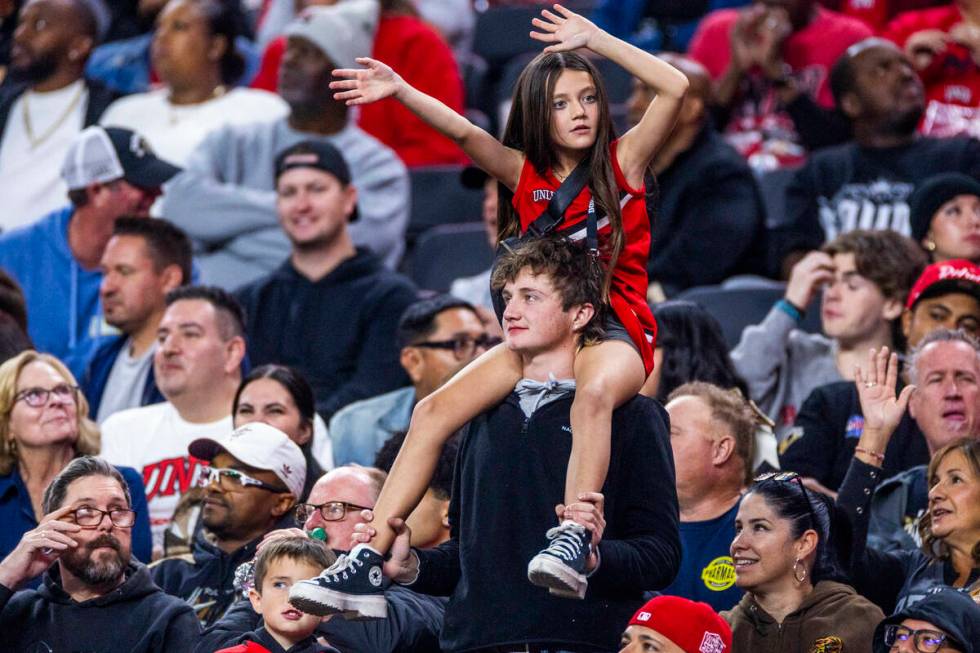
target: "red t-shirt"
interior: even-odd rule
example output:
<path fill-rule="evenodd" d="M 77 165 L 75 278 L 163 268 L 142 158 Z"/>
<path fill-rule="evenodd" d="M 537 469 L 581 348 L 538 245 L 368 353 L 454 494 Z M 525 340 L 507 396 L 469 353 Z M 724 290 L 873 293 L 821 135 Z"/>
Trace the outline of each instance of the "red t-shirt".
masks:
<path fill-rule="evenodd" d="M 464 111 L 464 94 L 462 81 L 452 51 L 435 30 L 419 19 L 408 16 L 393 15 L 380 18 L 371 57 L 388 64 L 412 86 L 442 102 L 460 114 Z M 468 163 L 468 158 L 455 143 L 427 125 L 395 99 L 387 99 L 359 107 L 358 126 L 395 151 L 408 167 Z M 285 50 L 286 38 L 281 36 L 270 42 L 264 53 L 259 71 L 252 83 L 251 87 L 277 92 L 279 68 Z"/>
<path fill-rule="evenodd" d="M 936 57 L 928 68 L 920 72 L 926 91 L 927 109 L 919 130 L 923 133 L 931 136 L 944 137 L 960 134 L 980 137 L 980 70 L 966 47 L 957 43 L 950 43 L 944 53 Z M 902 47 L 913 33 L 928 29 L 948 32 L 958 23 L 962 21 L 962 16 L 956 4 L 902 14 L 892 21 L 883 32 L 884 36 Z"/>
<path fill-rule="evenodd" d="M 732 108 L 730 120 L 724 131 L 726 138 L 755 168 L 767 169 L 801 164 L 806 154 L 791 118 L 780 107 L 774 91 L 760 74 L 750 74 L 744 82 L 743 87 Z M 806 27 L 791 34 L 783 45 L 784 60 L 792 69 L 799 87 L 825 108 L 833 107 L 833 98 L 828 84 L 829 71 L 837 59 L 851 45 L 872 35 L 871 30 L 860 21 L 817 6 L 814 18 Z M 730 35 L 740 12 L 737 8 L 714 11 L 703 19 L 691 41 L 689 54 L 704 65 L 715 80 L 721 78 L 729 66 L 731 53 Z"/>
<path fill-rule="evenodd" d="M 647 265 L 651 241 L 650 221 L 647 213 L 645 187 L 634 189 L 627 184 L 616 158 L 616 141 L 611 146 L 611 156 L 618 189 L 625 194 L 621 202 L 625 242 L 612 274 L 610 293 L 610 305 L 640 351 L 648 375 L 653 370 L 653 352 L 656 340 L 657 326 L 646 299 L 648 282 Z M 522 235 L 546 209 L 554 193 L 560 186 L 560 182 L 550 169 L 543 176 L 526 160 L 511 202 L 520 219 Z M 584 240 L 588 210 L 593 197 L 587 185 L 570 205 L 558 229 L 574 240 Z M 611 229 L 608 218 L 602 217 L 599 222 L 599 249 L 604 251 Z M 604 253 L 603 261 L 607 266 L 610 258 Z"/>

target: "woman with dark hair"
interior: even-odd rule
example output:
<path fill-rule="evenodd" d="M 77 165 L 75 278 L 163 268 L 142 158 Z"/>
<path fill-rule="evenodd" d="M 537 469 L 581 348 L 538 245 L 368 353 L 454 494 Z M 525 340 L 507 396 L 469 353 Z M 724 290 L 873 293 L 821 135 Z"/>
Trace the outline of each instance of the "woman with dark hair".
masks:
<path fill-rule="evenodd" d="M 233 399 L 232 414 L 235 427 L 254 421 L 264 422 L 286 433 L 303 451 L 307 467 L 307 474 L 302 497 L 307 497 L 312 486 L 324 474 L 324 470 L 314 456 L 312 450 L 314 427 L 316 417 L 313 391 L 307 380 L 296 370 L 287 366 L 270 364 L 253 369 L 242 381 Z"/>
<path fill-rule="evenodd" d="M 121 98 L 108 107 L 101 119 L 101 125 L 125 127 L 143 135 L 159 156 L 178 165 L 185 166 L 191 153 L 207 134 L 221 127 L 279 118 L 288 112 L 287 104 L 274 94 L 253 89 L 232 87 L 244 71 L 245 61 L 233 45 L 242 30 L 241 19 L 236 3 L 217 0 L 170 0 L 158 16 L 150 53 L 153 67 L 163 84 L 162 88 Z"/>
<path fill-rule="evenodd" d="M 846 585 L 845 561 L 841 558 L 850 548 L 850 530 L 828 496 L 807 492 L 798 474 L 787 472 L 760 476 L 742 499 L 735 522 L 735 538 L 730 546 L 736 574 L 736 585 L 747 592 L 735 609 L 721 614 L 731 624 L 733 633 L 733 653 L 788 653 L 818 651 L 849 651 L 870 652 L 875 628 L 884 616 L 879 608 Z"/>
<path fill-rule="evenodd" d="M 654 372 L 648 379 L 641 393 L 653 397 L 664 403 L 676 388 L 688 382 L 701 381 L 725 388 L 737 388 L 748 398 L 748 389 L 744 380 L 738 375 L 732 362 L 719 323 L 709 312 L 696 303 L 680 300 L 673 300 L 653 305 L 653 314 L 658 325 L 658 340 L 654 356 L 655 360 Z"/>

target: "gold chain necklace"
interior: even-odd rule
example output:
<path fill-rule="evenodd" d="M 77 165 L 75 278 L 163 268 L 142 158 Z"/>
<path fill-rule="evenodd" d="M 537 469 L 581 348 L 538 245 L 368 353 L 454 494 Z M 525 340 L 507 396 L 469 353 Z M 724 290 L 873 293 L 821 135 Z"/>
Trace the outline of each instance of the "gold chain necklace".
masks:
<path fill-rule="evenodd" d="M 65 110 L 49 128 L 39 137 L 35 136 L 29 110 L 29 96 L 33 91 L 28 90 L 23 97 L 22 110 L 23 118 L 26 134 L 32 150 L 37 147 L 53 135 L 69 117 L 78 105 L 85 90 L 85 85 L 83 82 Z"/>

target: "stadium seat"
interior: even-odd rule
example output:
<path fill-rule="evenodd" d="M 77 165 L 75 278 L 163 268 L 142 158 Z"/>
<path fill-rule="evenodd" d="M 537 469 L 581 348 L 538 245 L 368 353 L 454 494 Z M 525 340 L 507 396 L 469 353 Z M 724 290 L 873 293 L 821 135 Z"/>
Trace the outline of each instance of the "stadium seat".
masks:
<path fill-rule="evenodd" d="M 512 7 L 504 6 L 491 8 L 478 15 L 474 35 L 473 52 L 483 58 L 491 67 L 500 66 L 512 58 L 523 53 L 540 51 L 542 45 L 529 37 L 532 26 L 531 19 L 539 15 L 541 7 Z"/>
<path fill-rule="evenodd" d="M 410 272 L 412 278 L 419 288 L 443 292 L 448 291 L 451 284 L 457 278 L 475 275 L 487 269 L 492 261 L 493 253 L 488 245 L 485 230 L 481 221 L 472 223 L 444 225 L 435 227 L 423 234 L 417 242 L 411 259 Z"/>
<path fill-rule="evenodd" d="M 435 226 L 453 223 L 473 222 L 480 219 L 483 196 L 482 190 L 465 188 L 460 181 L 461 166 L 433 166 L 409 170 L 412 196 L 411 216 L 407 231 L 407 241 L 410 246 L 425 231 Z"/>
<path fill-rule="evenodd" d="M 785 285 L 775 283 L 770 287 L 724 289 L 718 286 L 704 286 L 690 289 L 680 294 L 676 299 L 691 301 L 700 305 L 715 317 L 720 324 L 729 350 L 737 345 L 745 327 L 761 322 L 772 307 L 785 294 Z M 819 333 L 821 329 L 819 308 L 820 302 L 818 297 L 807 312 L 801 328 L 810 333 Z"/>

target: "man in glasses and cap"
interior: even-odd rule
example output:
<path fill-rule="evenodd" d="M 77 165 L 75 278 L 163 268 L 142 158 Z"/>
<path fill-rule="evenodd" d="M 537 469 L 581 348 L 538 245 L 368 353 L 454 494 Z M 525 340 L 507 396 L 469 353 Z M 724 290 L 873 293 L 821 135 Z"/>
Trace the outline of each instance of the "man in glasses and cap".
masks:
<path fill-rule="evenodd" d="M 237 567 L 253 558 L 259 541 L 271 530 L 291 525 L 293 507 L 300 500 L 306 476 L 306 464 L 302 451 L 286 434 L 264 423 L 252 422 L 240 427 L 224 438 L 201 438 L 193 441 L 188 448 L 190 455 L 207 463 L 199 479 L 206 492 L 200 521 L 204 525 L 195 535 L 192 553 L 163 559 L 150 567 L 154 582 L 166 592 L 190 602 L 204 626 L 209 626 L 220 618 L 235 599 L 234 578 Z"/>
<path fill-rule="evenodd" d="M 354 245 L 348 224 L 358 218 L 358 194 L 347 162 L 339 150 L 328 142 L 307 140 L 287 148 L 278 155 L 275 165 L 277 206 L 280 225 L 291 243 L 291 253 L 277 270 L 241 288 L 236 294 L 246 311 L 250 358 L 253 365 L 279 363 L 297 368 L 312 383 L 318 412 L 326 421 L 341 407 L 354 401 L 382 394 L 407 384 L 395 339 L 399 317 L 416 298 L 415 287 L 404 277 L 385 268 L 377 256 Z"/>
<path fill-rule="evenodd" d="M 967 593 L 947 587 L 937 586 L 931 593 L 916 603 L 899 611 L 883 620 L 876 629 L 873 645 L 873 653 L 980 653 L 980 608 Z"/>

